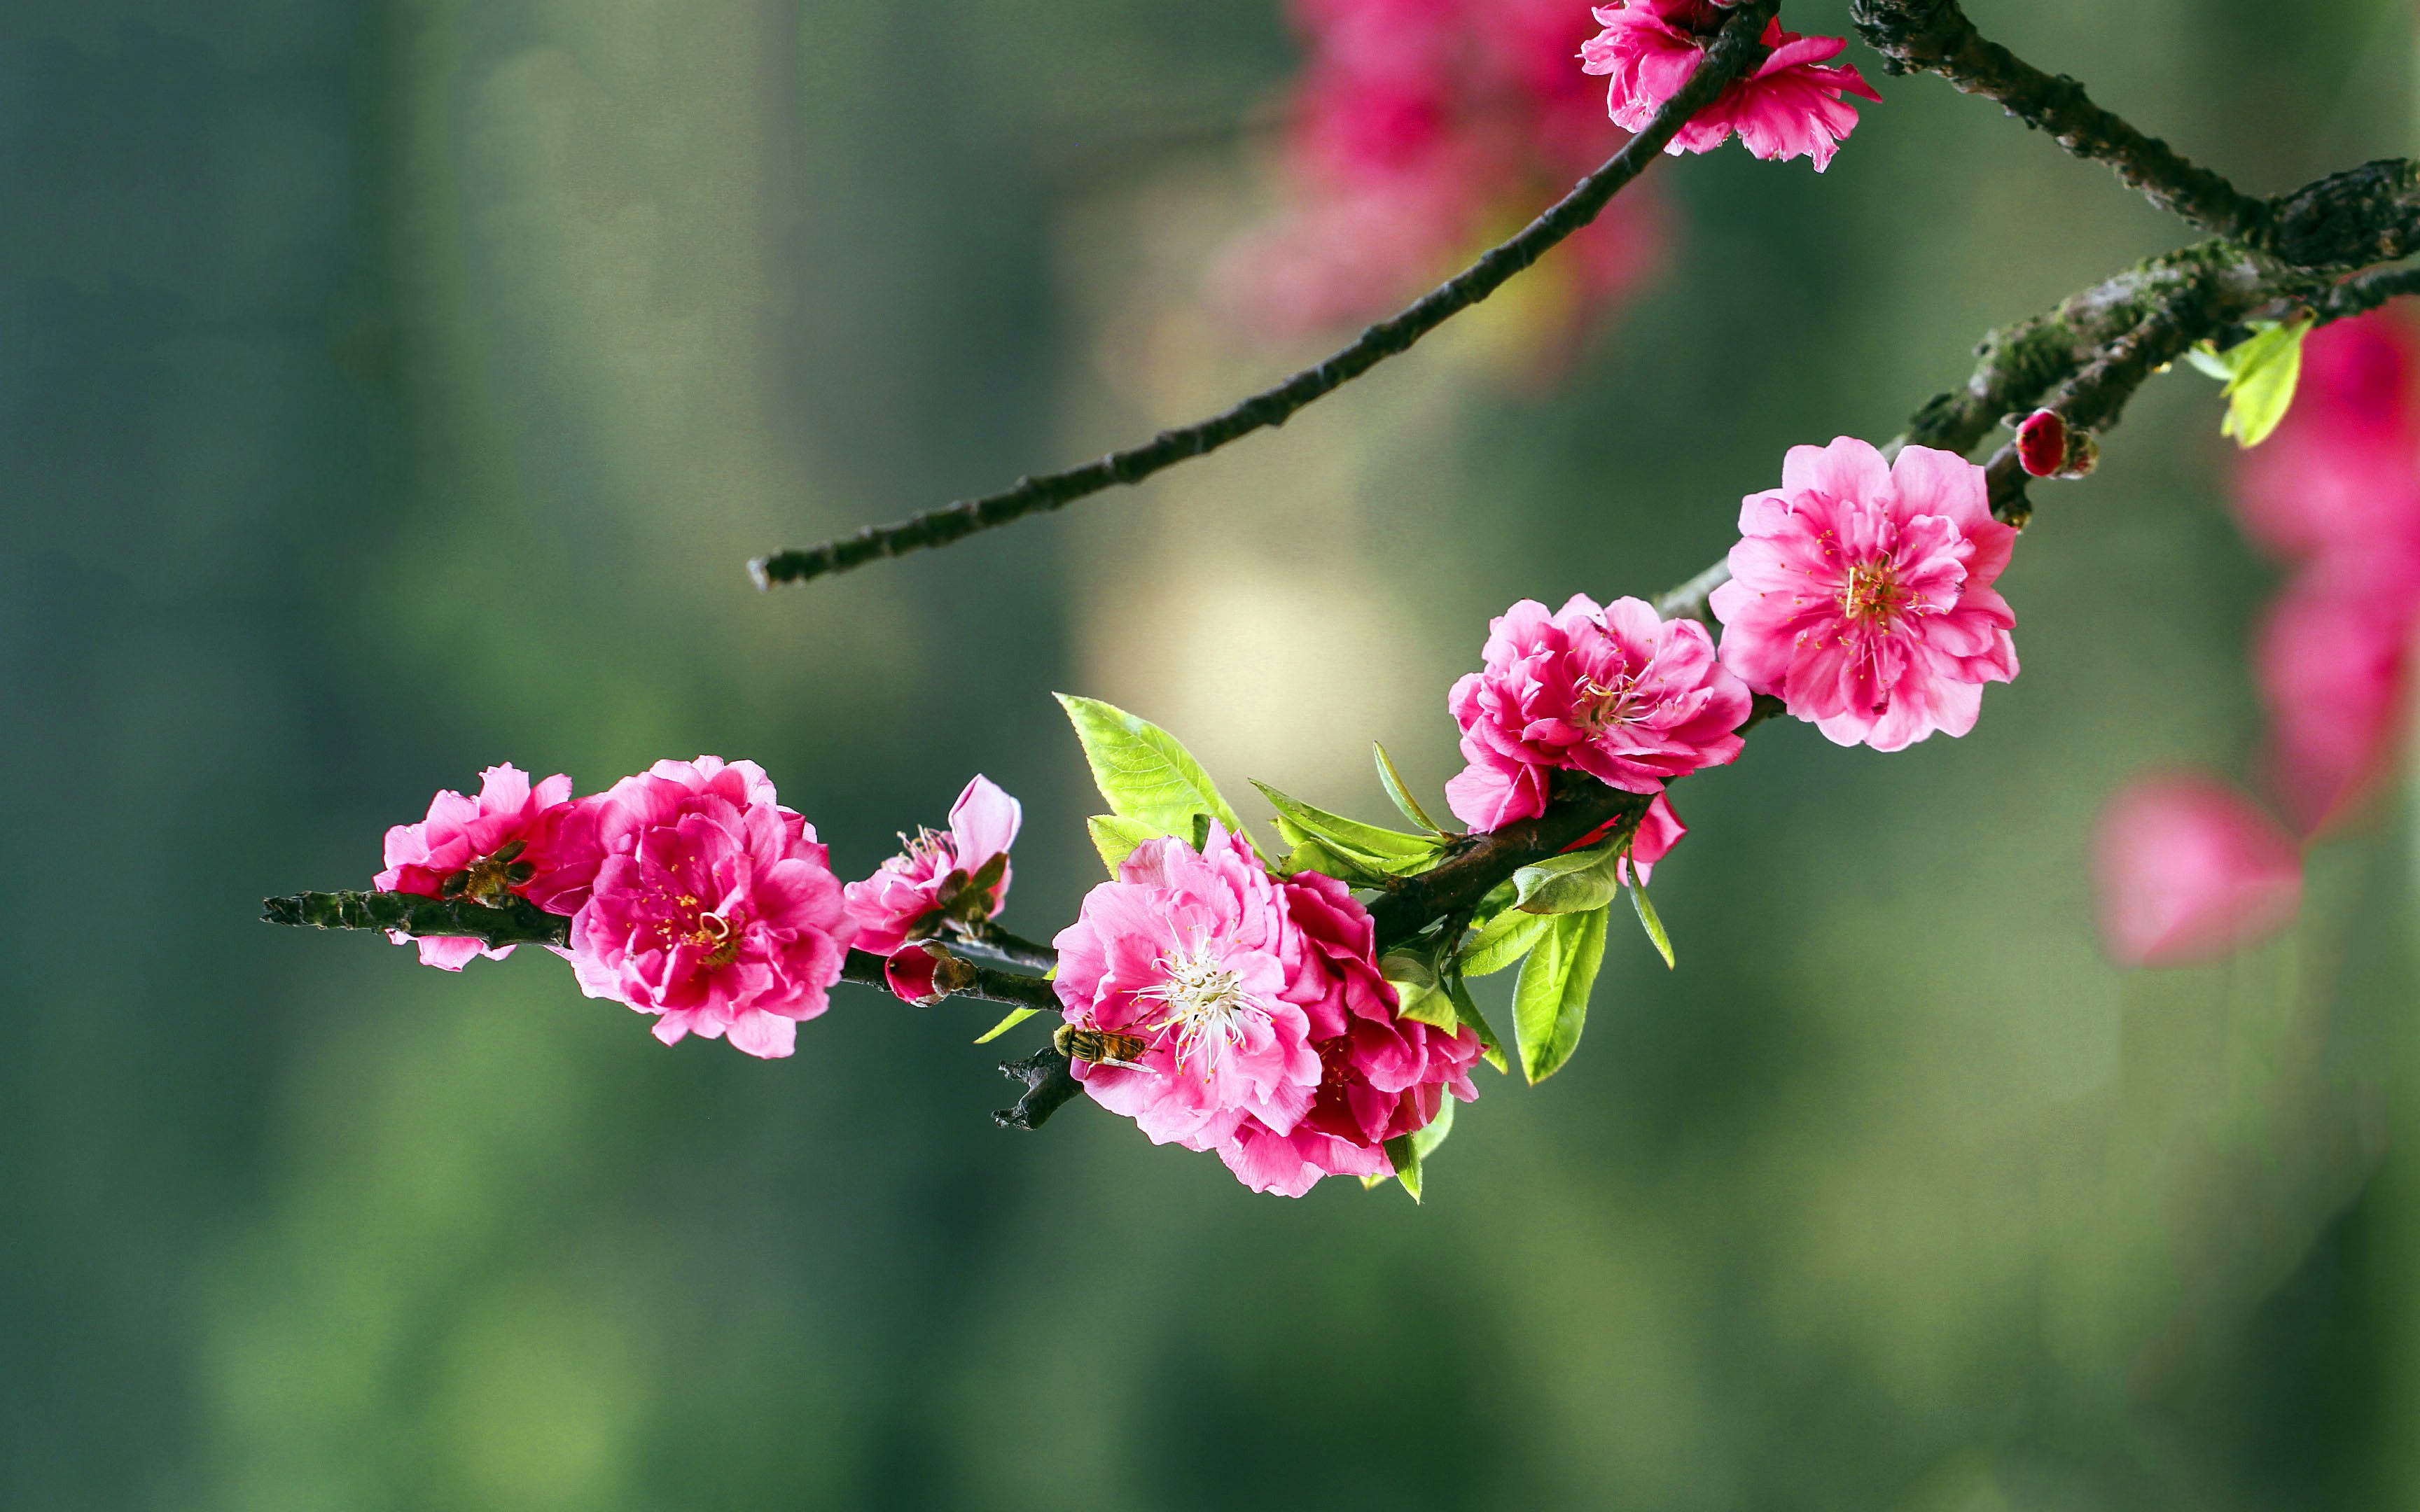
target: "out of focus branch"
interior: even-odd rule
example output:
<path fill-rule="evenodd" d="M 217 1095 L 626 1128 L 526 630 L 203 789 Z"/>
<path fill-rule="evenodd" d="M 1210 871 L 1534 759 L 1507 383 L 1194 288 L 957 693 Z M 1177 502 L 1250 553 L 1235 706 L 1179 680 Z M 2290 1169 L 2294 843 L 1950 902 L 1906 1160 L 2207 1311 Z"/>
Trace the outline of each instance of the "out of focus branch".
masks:
<path fill-rule="evenodd" d="M 1292 415 L 1410 347 L 1454 316 L 1477 304 L 1590 222 L 1653 161 L 1689 117 L 1712 100 L 1732 78 L 1761 59 L 1759 37 L 1779 0 L 1746 0 L 1736 8 L 1687 84 L 1616 155 L 1529 225 L 1396 316 L 1372 326 L 1343 350 L 1211 418 L 1065 471 L 1024 478 L 1001 492 L 954 502 L 889 526 L 873 527 L 809 548 L 780 551 L 749 564 L 759 586 L 803 581 L 913 551 L 945 546 L 971 534 L 1049 511 L 1117 486 L 1131 485 L 1257 431 L 1284 424 Z"/>
<path fill-rule="evenodd" d="M 2255 235 L 2266 224 L 2270 208 L 2091 100 L 2077 80 L 2050 75 L 2018 58 L 2005 47 L 1982 38 L 1956 0 L 1853 0 L 1852 18 L 1861 37 L 1882 55 L 1892 73 L 1935 71 L 1960 90 L 1991 99 L 2029 127 L 2046 131 L 2071 154 L 2102 162 L 2158 206 L 2218 235 L 2241 238 Z"/>

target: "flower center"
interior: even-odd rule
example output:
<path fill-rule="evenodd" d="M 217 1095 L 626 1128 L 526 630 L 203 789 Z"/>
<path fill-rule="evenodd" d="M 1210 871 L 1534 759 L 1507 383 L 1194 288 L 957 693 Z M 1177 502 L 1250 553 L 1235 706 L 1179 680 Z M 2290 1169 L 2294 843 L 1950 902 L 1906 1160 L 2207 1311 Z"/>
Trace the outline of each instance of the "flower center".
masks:
<path fill-rule="evenodd" d="M 1907 608 L 1910 596 L 1886 560 L 1878 559 L 1851 566 L 1838 601 L 1843 613 L 1850 621 L 1885 625 Z"/>
<path fill-rule="evenodd" d="M 1593 732 L 1634 723 L 1641 715 L 1636 674 L 1625 674 L 1616 678 L 1610 687 L 1584 678 L 1577 687 L 1578 702 L 1575 712 L 1579 724 Z"/>
<path fill-rule="evenodd" d="M 499 847 L 495 853 L 479 858 L 446 881 L 441 895 L 448 898 L 460 897 L 485 907 L 497 907 L 504 905 L 515 887 L 527 884 L 535 876 L 536 867 L 520 859 L 525 844 L 520 841 L 511 841 Z"/>
<path fill-rule="evenodd" d="M 1252 1005 L 1242 990 L 1238 974 L 1219 967 L 1205 947 L 1199 946 L 1162 956 L 1163 981 L 1137 995 L 1158 1001 L 1168 1011 L 1153 1029 L 1173 1029 L 1176 1036 L 1175 1064 L 1182 1070 L 1189 1057 L 1200 1057 L 1206 1067 L 1243 1043 L 1247 1026 L 1246 1014 Z"/>
<path fill-rule="evenodd" d="M 737 958 L 741 943 L 741 930 L 736 922 L 713 911 L 706 911 L 697 916 L 690 940 L 707 949 L 705 964 L 715 966 L 726 964 Z"/>

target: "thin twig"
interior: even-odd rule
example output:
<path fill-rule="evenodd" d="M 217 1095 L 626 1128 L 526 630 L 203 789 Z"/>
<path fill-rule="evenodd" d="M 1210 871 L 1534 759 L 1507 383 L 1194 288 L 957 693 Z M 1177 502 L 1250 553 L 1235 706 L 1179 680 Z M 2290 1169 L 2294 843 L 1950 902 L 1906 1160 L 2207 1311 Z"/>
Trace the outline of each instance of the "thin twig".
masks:
<path fill-rule="evenodd" d="M 1000 493 L 960 501 L 892 525 L 874 527 L 804 549 L 781 551 L 750 563 L 758 586 L 807 580 L 920 549 L 934 548 L 1122 485 L 1131 485 L 1262 429 L 1282 424 L 1299 410 L 1404 351 L 1460 312 L 1474 306 L 1596 217 L 1609 201 L 1650 164 L 1688 119 L 1761 54 L 1758 38 L 1779 0 L 1747 0 L 1733 12 L 1688 82 L 1613 158 L 1523 230 L 1397 315 L 1368 328 L 1349 347 L 1202 423 L 1159 433 L 1153 440 L 1064 471 L 1025 478 Z"/>
<path fill-rule="evenodd" d="M 1957 0 L 1853 0 L 1852 16 L 1861 37 L 1885 58 L 1890 72 L 1933 71 L 1961 90 L 1993 100 L 2027 126 L 2046 131 L 2072 154 L 2102 163 L 2161 208 L 2218 235 L 2241 238 L 2256 235 L 2267 222 L 2270 207 L 2092 101 L 2077 80 L 2045 73 L 1979 34 Z"/>

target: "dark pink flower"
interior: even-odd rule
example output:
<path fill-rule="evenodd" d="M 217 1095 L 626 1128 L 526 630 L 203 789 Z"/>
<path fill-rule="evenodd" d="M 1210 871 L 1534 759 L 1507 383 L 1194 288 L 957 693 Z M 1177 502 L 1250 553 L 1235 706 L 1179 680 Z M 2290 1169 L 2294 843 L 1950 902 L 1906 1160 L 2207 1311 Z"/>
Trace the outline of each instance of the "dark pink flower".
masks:
<path fill-rule="evenodd" d="M 436 898 L 462 897 L 491 907 L 510 897 L 546 896 L 555 869 L 553 833 L 571 795 L 571 779 L 559 773 L 532 787 L 528 775 L 507 764 L 484 770 L 482 790 L 475 799 L 447 789 L 435 795 L 423 823 L 390 827 L 384 841 L 385 869 L 375 877 L 376 888 Z M 422 963 L 457 971 L 476 955 L 503 960 L 514 947 L 489 948 L 472 938 L 435 937 L 416 940 Z M 398 945 L 414 938 L 400 931 L 388 932 Z"/>
<path fill-rule="evenodd" d="M 2095 848 L 2102 927 L 2108 952 L 2120 965 L 2164 967 L 2218 960 L 2289 924 L 2300 905 L 2302 860 L 2291 840 L 2270 817 L 2229 785 L 2194 773 L 2174 773 L 2136 780 L 2115 796 L 2101 822 Z"/>
<path fill-rule="evenodd" d="M 888 957 L 907 942 L 930 936 L 950 921 L 977 925 L 999 915 L 1010 885 L 1009 852 L 1021 825 L 1021 805 L 980 774 L 970 781 L 950 809 L 948 831 L 922 830 L 868 879 L 848 884 L 844 892 L 859 933 L 855 948 Z"/>
<path fill-rule="evenodd" d="M 1780 696 L 1790 711 L 1838 743 L 1896 751 L 1938 731 L 1962 736 L 1976 723 L 1984 683 L 2011 681 L 2019 670 L 2011 637 L 2013 612 L 1993 586 L 2009 559 L 2016 532 L 1991 517 L 1982 469 L 1951 454 L 1911 444 L 1889 466 L 1869 443 L 1844 436 L 1826 448 L 1796 447 L 1786 457 L 1782 487 L 1744 500 L 1741 541 L 1729 554 L 1732 579 L 1713 593 L 1710 608 L 1724 625 L 1721 660 L 1754 691 Z"/>
<path fill-rule="evenodd" d="M 1787 31 L 1774 19 L 1760 39 L 1767 54 L 1754 72 L 1730 83 L 1673 136 L 1668 152 L 1709 152 L 1735 132 L 1753 156 L 1768 160 L 1807 157 L 1821 173 L 1857 121 L 1856 109 L 1842 98 L 1846 94 L 1879 102 L 1880 97 L 1853 66 L 1825 67 L 1846 45 L 1841 39 L 1809 38 Z M 1632 131 L 1641 131 L 1693 75 L 1725 17 L 1707 0 L 1616 0 L 1592 13 L 1605 29 L 1582 46 L 1583 72 L 1607 76 L 1607 112 L 1616 123 Z"/>
<path fill-rule="evenodd" d="M 1077 1061 L 1073 1071 L 1095 1102 L 1136 1121 L 1152 1140 L 1207 1151 L 1229 1141 L 1247 1117 L 1289 1133 L 1309 1109 L 1324 1074 L 1295 980 L 1302 968 L 1302 947 L 1280 891 L 1243 839 L 1214 824 L 1201 853 L 1175 839 L 1148 840 L 1125 859 L 1116 879 L 1095 887 L 1083 900 L 1078 920 L 1058 934 L 1059 966 L 1055 985 L 1068 1025 L 1141 1037 L 1147 1044 L 1131 1068 Z"/>
<path fill-rule="evenodd" d="M 1468 1072 L 1482 1052 L 1476 1036 L 1466 1030 L 1451 1033 L 1396 1015 L 1397 998 L 1375 966 L 1373 931 L 1367 912 L 1341 881 L 1315 873 L 1299 873 L 1280 884 L 1290 931 L 1286 998 L 1301 1006 L 1309 1020 L 1311 1044 L 1318 1057 L 1322 1075 L 1310 1107 L 1289 1130 L 1280 1132 L 1254 1117 L 1246 1117 L 1218 1151 L 1233 1172 L 1250 1189 L 1298 1197 L 1326 1175 L 1374 1176 L 1392 1173 L 1384 1143 L 1425 1127 L 1435 1119 L 1446 1094 L 1469 1102 L 1477 1096 Z"/>
<path fill-rule="evenodd" d="M 1644 600 L 1623 597 L 1602 609 L 1583 594 L 1551 613 L 1539 602 L 1524 599 L 1492 623 L 1481 671 L 1459 679 L 1449 698 L 1467 767 L 1446 785 L 1449 804 L 1464 822 L 1483 832 L 1544 812 L 1554 770 L 1582 771 L 1625 792 L 1656 793 L 1667 779 L 1733 760 L 1743 744 L 1734 733 L 1751 711 L 1748 689 L 1719 663 L 1706 628 L 1693 620 L 1664 621 Z"/>
<path fill-rule="evenodd" d="M 582 803 L 563 832 L 580 847 L 593 878 L 571 926 L 569 957 L 582 991 L 657 1016 L 656 1037 L 670 1044 L 691 1033 L 728 1040 L 750 1055 L 775 1058 L 793 1053 L 796 1024 L 823 1013 L 854 933 L 826 851 L 800 815 L 778 804 L 772 785 L 755 764 L 702 756 L 693 763 L 664 762 Z"/>

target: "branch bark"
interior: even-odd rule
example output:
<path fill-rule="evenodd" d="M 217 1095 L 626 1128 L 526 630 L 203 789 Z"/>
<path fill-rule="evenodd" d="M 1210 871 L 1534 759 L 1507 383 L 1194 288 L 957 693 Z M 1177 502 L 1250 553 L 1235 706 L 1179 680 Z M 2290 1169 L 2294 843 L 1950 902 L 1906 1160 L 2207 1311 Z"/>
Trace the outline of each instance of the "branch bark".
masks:
<path fill-rule="evenodd" d="M 1205 455 L 1261 429 L 1280 425 L 1301 409 L 1404 350 L 1453 316 L 1478 303 L 1598 215 L 1612 197 L 1646 169 L 1693 114 L 1713 100 L 1726 84 L 1761 58 L 1760 34 L 1779 0 L 1746 0 L 1736 8 L 1687 84 L 1614 157 L 1519 233 L 1403 311 L 1365 330 L 1357 340 L 1331 357 L 1202 423 L 1159 433 L 1153 440 L 1068 471 L 1019 479 L 1014 486 L 804 548 L 780 551 L 749 563 L 757 586 L 804 581 L 921 549 L 943 547 L 971 534 L 1049 511 L 1117 486 L 1135 484 L 1179 463 Z"/>
<path fill-rule="evenodd" d="M 343 930 L 399 930 L 415 936 L 473 938 L 493 947 L 526 944 L 567 946 L 570 918 L 546 912 L 516 897 L 504 907 L 489 908 L 464 900 L 442 900 L 397 892 L 338 891 L 304 893 L 263 900 L 263 920 L 281 925 Z M 950 995 L 1056 1012 L 1056 993 L 1044 979 L 967 964 L 971 982 Z M 845 957 L 841 980 L 888 991 L 884 959 L 854 949 Z"/>

